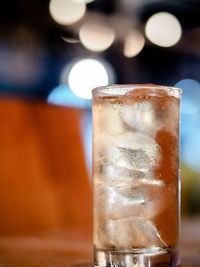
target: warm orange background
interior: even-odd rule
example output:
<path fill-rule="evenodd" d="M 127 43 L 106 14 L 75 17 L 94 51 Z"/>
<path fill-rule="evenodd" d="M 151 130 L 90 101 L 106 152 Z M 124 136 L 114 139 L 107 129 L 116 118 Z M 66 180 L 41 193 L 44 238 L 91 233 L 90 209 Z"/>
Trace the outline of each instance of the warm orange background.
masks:
<path fill-rule="evenodd" d="M 83 111 L 70 108 L 55 107 L 42 103 L 31 102 L 11 99 L 1 98 L 0 103 L 0 234 L 24 233 L 38 230 L 71 226 L 86 226 L 91 228 L 92 216 L 92 200 L 91 187 L 85 163 L 80 130 L 80 122 L 83 115 Z"/>

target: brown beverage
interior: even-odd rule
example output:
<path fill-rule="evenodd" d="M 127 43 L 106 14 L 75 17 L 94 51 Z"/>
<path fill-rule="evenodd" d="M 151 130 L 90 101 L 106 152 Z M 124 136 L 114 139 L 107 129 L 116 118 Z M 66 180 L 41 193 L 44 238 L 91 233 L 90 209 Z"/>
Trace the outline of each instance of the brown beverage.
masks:
<path fill-rule="evenodd" d="M 151 85 L 114 85 L 93 89 L 93 124 L 94 128 L 93 139 L 94 143 L 93 158 L 94 211 L 94 230 L 95 266 L 179 266 L 178 250 L 179 230 L 179 122 L 180 90 L 176 88 Z"/>

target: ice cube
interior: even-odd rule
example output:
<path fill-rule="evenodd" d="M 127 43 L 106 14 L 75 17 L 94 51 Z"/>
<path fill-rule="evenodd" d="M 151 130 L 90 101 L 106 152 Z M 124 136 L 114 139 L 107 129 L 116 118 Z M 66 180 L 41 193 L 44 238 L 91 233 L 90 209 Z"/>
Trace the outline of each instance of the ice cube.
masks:
<path fill-rule="evenodd" d="M 150 220 L 142 219 L 138 219 L 136 223 L 137 226 L 143 234 L 144 234 L 154 243 L 151 245 L 157 244 L 159 242 L 160 244 L 156 246 L 167 246 L 167 245 L 161 237 L 154 223 Z"/>
<path fill-rule="evenodd" d="M 113 180 L 113 183 L 119 184 L 121 185 L 122 183 L 127 184 L 125 183 L 129 184 L 129 182 L 137 182 L 139 178 L 140 179 L 149 177 L 149 173 L 145 171 L 140 171 L 126 168 L 117 166 L 114 164 L 110 164 L 104 165 L 99 162 L 99 166 L 97 174 L 99 174 L 100 179 L 104 178 L 102 177 L 107 177 Z M 107 181 L 109 183 L 108 179 L 105 179 L 105 181 Z"/>
<path fill-rule="evenodd" d="M 155 246 L 165 247 L 167 245 L 160 235 L 155 225 L 151 220 L 147 220 L 141 217 L 130 217 L 125 219 L 115 220 L 108 220 L 105 225 L 98 230 L 102 233 L 99 233 L 99 237 L 97 241 L 97 245 L 101 247 L 113 247 L 122 249 L 145 248 Z"/>
<path fill-rule="evenodd" d="M 144 217 L 144 215 L 146 219 L 151 219 L 158 215 L 164 208 L 165 210 L 166 202 L 161 195 L 166 192 L 162 189 L 160 193 L 154 185 L 135 186 L 135 183 L 131 184 L 114 186 L 108 186 L 102 183 L 95 183 L 94 204 L 98 210 L 98 214 L 104 221 L 103 217 L 116 220 L 119 219 L 126 218 L 131 216 Z"/>
<path fill-rule="evenodd" d="M 160 146 L 156 143 L 154 139 L 148 137 L 143 134 L 139 133 L 130 132 L 126 132 L 126 133 L 114 136 L 106 135 L 99 136 L 98 140 L 97 145 L 94 152 L 95 156 L 95 164 L 100 164 L 103 166 L 115 166 L 117 167 L 140 171 L 148 171 L 155 167 L 158 163 L 160 158 Z"/>
<path fill-rule="evenodd" d="M 131 169 L 139 170 L 145 172 L 149 171 L 151 168 L 151 160 L 145 151 L 141 150 L 136 150 L 127 148 L 119 147 L 118 148 L 121 154 L 121 159 L 126 159 L 126 164 L 128 164 L 128 167 Z M 122 164 L 122 167 L 124 167 L 123 162 L 119 161 L 119 164 Z M 127 167 L 127 165 L 124 166 Z"/>
<path fill-rule="evenodd" d="M 141 187 L 137 187 L 133 186 L 132 187 L 128 186 L 119 186 L 117 187 L 108 187 L 108 193 L 109 197 L 108 201 L 112 204 L 112 203 L 116 204 L 121 203 L 119 204 L 125 207 L 125 206 L 129 205 L 145 203 L 145 199 Z"/>
<path fill-rule="evenodd" d="M 111 168 L 116 167 L 117 167 L 121 169 L 135 170 L 140 171 L 146 171 L 146 172 L 150 170 L 152 165 L 151 160 L 145 152 L 146 151 L 129 149 L 121 147 L 118 147 L 110 144 L 101 151 L 100 152 L 95 158 L 95 170 L 99 173 L 103 174 L 104 173 L 110 173 L 112 178 L 113 169 Z"/>
<path fill-rule="evenodd" d="M 128 185 L 129 186 L 124 186 L 120 185 L 115 187 L 104 185 L 106 184 L 95 183 L 95 190 L 94 198 L 95 205 L 97 205 L 99 209 L 102 206 L 105 211 L 108 215 L 116 211 L 118 215 L 116 216 L 121 216 L 120 211 L 121 209 L 126 208 L 132 208 L 136 205 L 145 203 L 146 201 L 141 187 L 137 187 Z"/>
<path fill-rule="evenodd" d="M 118 147 L 130 149 L 135 150 L 139 150 L 143 151 L 150 157 L 157 158 L 158 154 L 158 153 L 160 150 L 159 146 L 154 139 L 149 137 L 144 134 L 137 132 L 136 132 L 129 131 L 125 133 L 117 136 L 110 137 L 110 139 L 109 141 Z"/>
<path fill-rule="evenodd" d="M 95 184 L 94 199 L 94 205 L 96 209 L 97 207 L 98 212 L 97 216 L 102 220 L 105 218 L 114 219 L 118 219 L 134 215 L 137 216 L 141 215 L 144 210 L 143 204 L 144 206 L 147 200 L 143 193 L 142 188 L 133 186 L 125 186 L 127 187 L 121 186 L 115 187 L 109 186 L 102 184 Z"/>
<path fill-rule="evenodd" d="M 154 178 L 154 173 L 149 170 L 148 172 L 146 171 L 141 171 L 133 170 L 116 166 L 114 165 L 104 165 L 100 163 L 98 164 L 100 164 L 97 169 L 95 176 L 94 174 L 94 179 L 95 183 L 99 184 L 106 183 L 106 185 L 111 186 L 119 187 L 128 186 L 132 186 L 136 187 L 146 185 L 158 186 L 161 187 L 166 185 L 166 182 L 162 180 Z"/>
<path fill-rule="evenodd" d="M 149 178 L 143 177 L 145 178 L 141 178 L 139 181 L 141 184 L 146 185 L 144 184 L 148 185 L 157 186 L 161 187 L 166 185 L 167 183 L 165 181 L 157 179 Z"/>
<path fill-rule="evenodd" d="M 117 103 L 109 102 L 105 102 L 98 105 L 94 105 L 95 122 L 94 127 L 94 131 L 96 131 L 99 133 L 103 132 L 106 133 L 113 135 L 119 134 L 124 132 L 125 130 L 124 124 L 123 123 L 120 118 L 120 115 L 121 105 Z"/>
<path fill-rule="evenodd" d="M 121 108 L 121 112 L 120 113 L 122 121 L 133 129 L 148 133 L 148 135 L 154 135 L 158 127 L 158 121 L 156 118 L 156 114 L 155 107 L 153 103 L 149 101 L 142 101 L 140 102 L 136 102 L 131 105 L 125 105 Z"/>

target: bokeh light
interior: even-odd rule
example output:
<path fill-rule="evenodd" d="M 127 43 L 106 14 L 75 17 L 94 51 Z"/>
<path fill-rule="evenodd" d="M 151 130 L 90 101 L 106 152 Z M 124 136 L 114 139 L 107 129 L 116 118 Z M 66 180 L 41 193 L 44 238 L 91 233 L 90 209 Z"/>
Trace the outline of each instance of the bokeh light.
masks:
<path fill-rule="evenodd" d="M 83 2 L 87 4 L 93 2 L 95 0 L 73 0 L 79 2 Z"/>
<path fill-rule="evenodd" d="M 79 43 L 81 41 L 78 39 L 74 38 L 70 38 L 61 36 L 62 40 L 63 40 L 68 43 L 73 44 Z"/>
<path fill-rule="evenodd" d="M 112 68 L 105 60 L 102 64 L 102 62 L 96 59 L 88 58 L 80 60 L 73 65 L 69 73 L 68 80 L 69 85 L 74 94 L 82 98 L 87 99 L 91 99 L 92 95 L 91 94 L 91 90 L 96 87 L 106 85 L 111 82 L 112 82 L 113 78 L 112 72 L 113 72 Z"/>
<path fill-rule="evenodd" d="M 170 47 L 174 45 L 179 41 L 181 37 L 182 31 L 180 23 L 177 18 L 173 15 L 167 12 L 160 12 L 151 16 L 148 20 L 145 27 L 145 32 L 148 39 L 153 43 L 159 46 L 164 47 Z"/>
<path fill-rule="evenodd" d="M 69 0 L 51 0 L 49 4 L 49 10 L 52 17 L 57 23 L 65 25 L 69 25 L 74 23 L 80 20 L 84 15 L 86 10 L 86 6 L 85 2 L 81 1 Z"/>
<path fill-rule="evenodd" d="M 112 44 L 114 42 L 115 36 L 114 30 L 108 25 L 104 23 L 98 23 L 94 21 L 94 22 L 87 23 L 83 25 L 80 29 L 79 34 L 80 39 L 83 45 L 88 49 L 92 51 L 99 52 L 103 51 L 109 48 Z"/>
<path fill-rule="evenodd" d="M 127 57 L 133 57 L 140 53 L 144 46 L 145 42 L 144 38 L 141 32 L 140 32 L 136 30 L 131 30 L 127 35 L 125 38 L 124 43 L 124 55 Z"/>
<path fill-rule="evenodd" d="M 198 81 L 191 79 L 183 79 L 175 84 L 175 86 L 181 88 L 182 90 L 182 95 L 181 112 L 185 114 L 192 114 L 198 112 L 200 109 L 200 84 Z"/>

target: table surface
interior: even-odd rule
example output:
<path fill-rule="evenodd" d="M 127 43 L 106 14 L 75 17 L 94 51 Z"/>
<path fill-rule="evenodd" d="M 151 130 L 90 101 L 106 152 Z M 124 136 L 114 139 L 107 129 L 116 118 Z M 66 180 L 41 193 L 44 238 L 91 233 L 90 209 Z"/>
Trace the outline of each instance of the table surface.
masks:
<path fill-rule="evenodd" d="M 92 254 L 93 248 L 91 232 L 85 229 L 76 229 L 70 226 L 68 230 L 54 230 L 44 233 L 41 235 L 6 237 L 0 237 L 0 266 L 15 266 L 26 267 L 30 266 L 39 267 L 58 267 L 66 266 L 87 267 L 92 266 L 93 255 Z M 182 220 L 181 248 L 182 266 L 187 267 L 191 266 L 195 267 L 200 266 L 200 218 L 188 219 L 190 218 Z"/>

